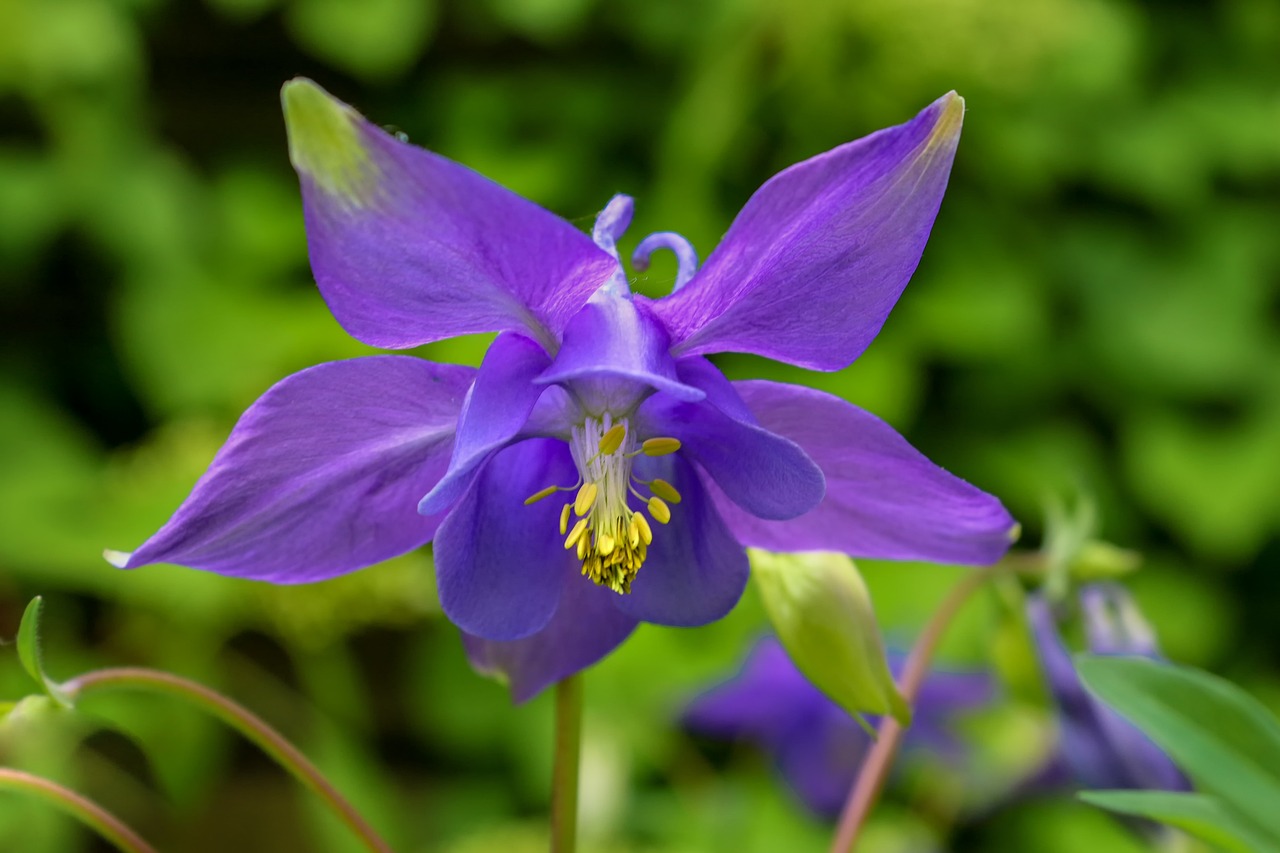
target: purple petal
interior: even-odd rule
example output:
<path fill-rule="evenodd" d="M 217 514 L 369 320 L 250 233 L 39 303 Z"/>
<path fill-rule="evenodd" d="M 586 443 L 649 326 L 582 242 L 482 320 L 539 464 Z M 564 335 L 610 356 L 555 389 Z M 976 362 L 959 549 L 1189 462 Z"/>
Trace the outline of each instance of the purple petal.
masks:
<path fill-rule="evenodd" d="M 308 582 L 332 577 L 396 556 L 430 541 L 442 518 L 420 516 L 415 510 L 418 497 L 442 475 L 452 447 L 457 416 L 475 370 L 400 356 L 379 356 L 322 364 L 285 378 L 266 392 L 240 419 L 228 440 L 179 510 L 155 535 L 120 563 L 127 569 L 158 562 L 176 563 L 223 574 L 282 583 Z"/>
<path fill-rule="evenodd" d="M 746 204 L 715 251 L 689 284 L 656 303 L 656 310 L 671 333 L 677 356 L 726 351 L 748 352 L 818 370 L 838 370 L 853 361 L 875 337 L 918 264 L 943 195 L 960 132 L 964 101 L 952 92 L 929 106 L 910 122 L 878 132 L 788 168 L 765 183 Z"/>
<path fill-rule="evenodd" d="M 494 452 L 509 443 L 522 429 L 544 389 L 532 381 L 551 361 L 538 344 L 520 334 L 504 333 L 496 339 L 487 352 L 464 404 L 457 432 L 457 437 L 447 473 L 420 502 L 419 512 L 428 515 L 446 511 L 463 493 L 480 465 Z"/>
<path fill-rule="evenodd" d="M 693 469 L 677 455 L 653 459 L 641 458 L 636 465 L 637 473 L 647 479 L 660 477 L 673 485 L 682 495 L 681 503 L 671 508 L 671 520 L 666 526 L 653 522 L 653 542 L 628 594 L 615 596 L 616 605 L 629 615 L 644 621 L 673 626 L 698 626 L 717 620 L 729 612 L 740 598 L 747 582 L 749 567 L 745 552 L 722 521 Z"/>
<path fill-rule="evenodd" d="M 571 388 L 589 410 L 596 411 L 622 411 L 632 408 L 654 389 L 681 400 L 701 400 L 704 393 L 678 380 L 675 363 L 668 353 L 669 342 L 665 332 L 646 306 L 637 303 L 627 296 L 596 294 L 570 322 L 565 331 L 563 344 L 551 365 L 537 380 L 544 384 L 561 384 Z"/>
<path fill-rule="evenodd" d="M 839 814 L 870 747 L 871 739 L 841 708 L 831 705 L 824 713 L 800 722 L 794 732 L 774 748 L 779 769 L 785 780 L 810 809 L 823 817 L 833 818 Z"/>
<path fill-rule="evenodd" d="M 545 687 L 596 663 L 624 641 L 636 626 L 637 620 L 622 613 L 615 605 L 616 593 L 581 576 L 575 567 L 564 572 L 559 604 L 549 623 L 538 632 L 522 639 L 507 641 L 487 640 L 464 633 L 463 639 L 471 665 L 479 671 L 500 676 L 509 684 L 513 700 L 518 703 L 533 697 Z"/>
<path fill-rule="evenodd" d="M 541 631 L 551 619 L 562 591 L 562 572 L 579 564 L 563 546 L 563 536 L 559 535 L 559 516 L 564 502 L 549 498 L 526 507 L 524 500 L 549 484 L 572 485 L 577 473 L 565 443 L 552 439 L 533 439 L 502 449 L 487 462 L 437 531 L 434 551 L 440 602 L 447 617 L 463 631 L 491 640 L 515 640 Z"/>
<path fill-rule="evenodd" d="M 882 420 L 838 398 L 809 388 L 762 381 L 733 383 L 764 429 L 793 440 L 818 464 L 826 478 L 826 497 L 816 509 L 798 518 L 783 522 L 759 521 L 721 498 L 717 502 L 727 523 L 745 545 L 781 551 L 832 550 L 862 557 L 982 565 L 996 563 L 1009 547 L 1016 524 L 998 500 L 931 463 Z"/>
<path fill-rule="evenodd" d="M 392 137 L 306 79 L 287 82 L 282 92 L 292 159 L 300 177 L 312 269 L 323 296 L 340 324 L 353 336 L 376 347 L 403 348 L 467 333 L 524 329 L 551 350 L 568 320 L 619 265 L 574 226 L 459 164 Z"/>
<path fill-rule="evenodd" d="M 737 419 L 710 401 L 698 404 L 685 403 L 657 394 L 642 405 L 637 414 L 638 427 L 644 435 L 674 437 L 681 442 L 681 453 L 696 462 L 712 477 L 725 495 L 752 516 L 769 519 L 791 519 L 813 510 L 822 501 L 825 487 L 823 473 L 798 444 L 750 421 Z M 708 396 L 735 413 L 748 411 L 729 382 L 709 364 L 694 371 L 683 365 L 686 375 L 702 384 Z"/>

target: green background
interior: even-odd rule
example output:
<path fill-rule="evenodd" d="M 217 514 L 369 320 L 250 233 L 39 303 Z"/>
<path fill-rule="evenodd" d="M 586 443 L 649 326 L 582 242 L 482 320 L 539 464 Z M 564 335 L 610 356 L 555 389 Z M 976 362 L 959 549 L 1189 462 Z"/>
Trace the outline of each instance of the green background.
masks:
<path fill-rule="evenodd" d="M 1280 28 L 1275 0 L 1166 3 L 1161 0 L 805 0 L 455 0 L 0 0 L 0 636 L 11 636 L 30 596 L 48 598 L 46 652 L 55 678 L 107 663 L 164 666 L 232 692 L 294 736 L 404 851 L 524 851 L 544 848 L 551 713 L 547 696 L 515 709 L 499 686 L 472 675 L 435 601 L 428 552 L 310 588 L 272 588 L 164 566 L 123 574 L 100 560 L 102 548 L 133 549 L 174 510 L 245 407 L 278 378 L 311 364 L 369 352 L 339 329 L 310 282 L 296 182 L 288 163 L 277 90 L 303 73 L 372 118 L 585 226 L 615 191 L 636 197 L 636 220 L 623 250 L 649 231 L 679 230 L 706 255 L 755 187 L 781 167 L 910 116 L 950 88 L 965 96 L 969 111 L 948 194 L 920 269 L 874 346 L 849 370 L 821 375 L 738 356 L 720 361 L 731 375 L 781 378 L 825 388 L 883 415 L 940 464 L 1003 498 L 1037 544 L 1047 498 L 1095 497 L 1105 537 L 1149 556 L 1132 586 L 1172 658 L 1224 673 L 1280 708 Z M 691 742 L 670 725 L 683 700 L 734 669 L 764 622 L 754 589 L 728 620 L 697 631 L 646 628 L 588 677 L 582 833 L 590 850 L 661 851 L 822 849 L 825 827 L 799 808 L 752 749 Z M 212 723 L 159 697 L 128 696 L 86 704 L 85 730 L 58 718 L 5 742 L 3 760 L 63 779 L 124 816 L 164 850 L 356 850 L 278 770 Z M 1065 797 L 1009 797 L 1048 746 L 1050 723 L 1023 636 L 995 597 L 969 611 L 946 650 L 956 662 L 997 661 L 1008 700 L 967 724 L 977 747 L 972 768 L 907 773 L 874 823 L 865 851 L 1147 849 L 1118 823 Z M 882 624 L 906 641 L 959 570 L 867 563 Z M 0 797 L 0 849 L 38 853 L 101 849 L 60 816 L 7 794 Z M 429 345 L 428 358 L 476 363 L 485 339 Z M 0 653 L 0 699 L 29 690 L 12 655 Z M 636 286 L 656 295 L 671 285 L 675 264 L 664 254 Z"/>

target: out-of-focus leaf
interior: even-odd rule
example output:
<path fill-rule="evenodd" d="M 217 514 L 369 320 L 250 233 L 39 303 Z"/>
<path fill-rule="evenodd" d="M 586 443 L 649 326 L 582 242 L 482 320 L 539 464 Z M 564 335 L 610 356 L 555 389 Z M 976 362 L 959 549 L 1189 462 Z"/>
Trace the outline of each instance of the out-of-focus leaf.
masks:
<path fill-rule="evenodd" d="M 18 654 L 24 669 L 49 697 L 63 707 L 71 707 L 71 702 L 58 684 L 48 677 L 44 669 L 40 630 L 40 618 L 43 607 L 43 599 L 37 595 L 27 606 L 19 627 L 16 640 Z"/>
<path fill-rule="evenodd" d="M 1224 808 L 1269 839 L 1273 845 L 1280 846 L 1280 723 L 1262 705 L 1234 684 L 1201 671 L 1139 658 L 1076 656 L 1076 667 L 1087 688 L 1150 736 L 1204 792 L 1216 796 Z"/>
<path fill-rule="evenodd" d="M 1223 807 L 1217 799 L 1207 795 L 1153 791 L 1124 791 L 1088 791 L 1080 793 L 1079 797 L 1086 802 L 1120 814 L 1151 819 L 1179 829 L 1228 853 L 1273 853 L 1280 848 L 1260 837 Z"/>

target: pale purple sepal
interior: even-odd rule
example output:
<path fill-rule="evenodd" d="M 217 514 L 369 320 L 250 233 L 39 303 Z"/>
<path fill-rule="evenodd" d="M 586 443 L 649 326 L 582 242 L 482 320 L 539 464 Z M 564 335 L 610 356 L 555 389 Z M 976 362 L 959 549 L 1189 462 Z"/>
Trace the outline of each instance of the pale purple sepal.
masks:
<path fill-rule="evenodd" d="M 447 617 L 463 631 L 493 640 L 516 640 L 542 630 L 551 619 L 561 595 L 563 573 L 578 565 L 572 552 L 566 550 L 557 534 L 562 502 L 550 498 L 526 507 L 524 500 L 548 484 L 572 485 L 576 472 L 566 444 L 552 439 L 530 439 L 497 452 L 483 467 L 437 531 L 434 548 L 440 603 Z"/>
<path fill-rule="evenodd" d="M 814 369 L 833 370 L 849 365 L 875 337 L 918 264 L 941 202 L 960 133 L 964 101 L 950 92 L 906 124 L 882 130 L 788 168 L 765 183 L 746 204 L 719 245 L 689 284 L 658 302 L 655 308 L 673 337 L 673 352 L 681 356 L 725 351 L 748 352 Z"/>
<path fill-rule="evenodd" d="M 271 388 L 244 413 L 208 470 L 170 520 L 122 564 L 128 568 L 165 561 L 229 575 L 281 583 L 299 583 L 324 579 L 388 559 L 430 541 L 442 519 L 416 513 L 417 499 L 441 477 L 452 449 L 456 420 L 475 370 L 399 356 L 377 356 L 317 365 L 288 377 Z"/>
<path fill-rule="evenodd" d="M 727 523 L 745 545 L 779 551 L 832 550 L 860 557 L 981 565 L 996 563 L 1011 545 L 1015 522 L 998 500 L 933 464 L 883 421 L 837 397 L 809 388 L 762 381 L 732 383 L 764 429 L 795 442 L 823 470 L 827 493 L 816 509 L 789 521 L 764 521 L 721 499 L 717 502 Z"/>
<path fill-rule="evenodd" d="M 507 641 L 488 640 L 464 633 L 463 640 L 470 662 L 478 671 L 500 677 L 508 683 L 513 700 L 518 703 L 527 700 L 548 686 L 597 662 L 623 642 L 638 624 L 636 619 L 625 614 L 616 607 L 617 594 L 606 588 L 584 582 L 575 566 L 564 572 L 559 602 L 550 622 L 538 632 L 522 639 Z"/>
<path fill-rule="evenodd" d="M 319 287 L 336 319 L 352 336 L 377 347 L 404 348 L 468 333 L 521 329 L 549 347 L 587 298 L 618 269 L 618 263 L 573 225 L 467 168 L 430 151 L 403 142 L 353 113 L 360 145 L 368 159 L 364 185 L 355 200 L 329 190 L 304 170 L 299 170 L 311 263 Z"/>

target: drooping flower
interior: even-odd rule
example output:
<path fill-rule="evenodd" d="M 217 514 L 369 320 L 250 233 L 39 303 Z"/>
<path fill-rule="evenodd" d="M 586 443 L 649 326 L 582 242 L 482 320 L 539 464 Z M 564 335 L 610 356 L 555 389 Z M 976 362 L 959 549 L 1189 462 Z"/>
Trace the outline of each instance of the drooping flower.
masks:
<path fill-rule="evenodd" d="M 499 332 L 478 370 L 402 356 L 378 356 L 318 365 L 280 381 L 248 410 L 191 494 L 168 522 L 132 554 L 108 552 L 113 563 L 128 569 L 160 561 L 279 583 L 316 581 L 361 568 L 433 541 L 440 600 L 445 614 L 464 631 L 473 664 L 507 677 L 518 700 L 600 659 L 642 621 L 689 627 L 715 620 L 733 608 L 748 578 L 744 545 L 776 549 L 825 549 L 866 556 L 978 564 L 994 562 L 1006 551 L 1013 521 L 997 500 L 930 463 L 885 423 L 837 398 L 810 389 L 763 381 L 730 383 L 706 357 L 718 351 L 749 352 L 823 371 L 845 367 L 872 341 L 918 263 L 941 200 L 961 126 L 964 102 L 952 92 L 906 123 L 834 149 L 779 173 L 753 196 L 700 270 L 692 247 L 675 233 L 652 234 L 635 249 L 639 267 L 660 247 L 675 252 L 680 268 L 674 292 L 658 301 L 632 294 L 615 246 L 631 219 L 632 199 L 618 195 L 603 209 L 591 235 L 456 163 L 387 134 L 307 80 L 297 79 L 282 90 L 291 158 L 300 178 L 311 263 L 319 289 L 341 326 L 365 344 L 396 350 L 467 333 Z"/>
<path fill-rule="evenodd" d="M 788 785 L 813 812 L 826 817 L 837 816 L 871 746 L 871 737 L 851 716 L 804 677 L 773 637 L 758 641 L 738 675 L 691 702 L 683 717 L 683 725 L 693 732 L 715 738 L 750 741 L 767 753 Z M 990 703 L 996 694 L 993 680 L 986 673 L 933 671 L 924 680 L 904 742 L 904 754 L 925 752 L 953 761 L 964 756 L 964 748 L 951 728 L 959 716 Z M 898 675 L 906 661 L 903 654 L 889 652 L 890 668 Z"/>
<path fill-rule="evenodd" d="M 1189 783 L 1168 756 L 1146 735 L 1087 691 L 1074 668 L 1070 653 L 1061 636 L 1053 607 L 1041 595 L 1028 599 L 1028 613 L 1034 641 L 1058 715 L 1061 742 L 1056 761 L 1066 767 L 1076 784 L 1089 789 L 1108 790 L 1112 789 L 1189 790 Z M 1114 584 L 1096 584 L 1083 587 L 1079 595 L 1089 651 L 1101 655 L 1133 655 L 1162 660 L 1155 636 L 1125 588 Z"/>

